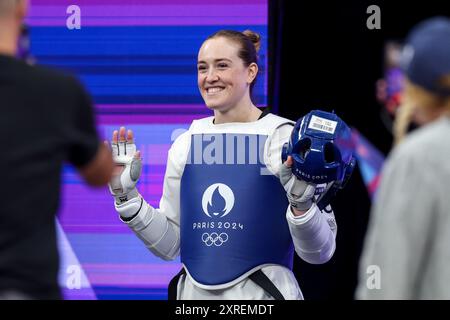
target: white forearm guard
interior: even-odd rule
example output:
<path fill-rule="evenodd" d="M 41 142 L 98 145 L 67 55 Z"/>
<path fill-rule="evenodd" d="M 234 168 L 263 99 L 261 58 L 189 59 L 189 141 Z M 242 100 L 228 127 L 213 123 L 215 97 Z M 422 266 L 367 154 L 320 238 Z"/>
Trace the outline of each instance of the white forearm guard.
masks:
<path fill-rule="evenodd" d="M 295 217 L 288 207 L 287 218 L 297 254 L 305 261 L 312 264 L 321 264 L 330 260 L 335 250 L 335 237 L 336 225 L 331 222 L 333 221 L 327 221 L 326 212 L 321 212 L 317 206 L 314 203 L 311 208 L 303 215 L 299 217 Z M 330 205 L 328 208 L 331 210 Z"/>
<path fill-rule="evenodd" d="M 180 247 L 179 236 L 179 227 L 167 219 L 165 215 L 160 212 L 149 205 L 143 198 L 139 196 L 121 204 L 116 204 L 115 206 L 122 219 L 135 233 L 144 243 L 149 250 L 157 256 L 165 260 L 172 260 L 178 256 Z M 130 221 L 126 221 L 126 218 L 133 217 Z"/>

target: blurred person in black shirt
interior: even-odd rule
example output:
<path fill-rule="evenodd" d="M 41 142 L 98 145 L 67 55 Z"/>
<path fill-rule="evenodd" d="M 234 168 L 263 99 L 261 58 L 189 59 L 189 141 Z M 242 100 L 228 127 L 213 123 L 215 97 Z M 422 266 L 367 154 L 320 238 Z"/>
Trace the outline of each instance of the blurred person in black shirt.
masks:
<path fill-rule="evenodd" d="M 59 261 L 56 238 L 55 219 L 59 204 L 61 179 L 61 172 L 65 160 L 76 167 L 87 183 L 94 186 L 106 185 L 111 176 L 113 165 L 110 152 L 104 144 L 100 142 L 96 131 L 91 102 L 81 85 L 71 77 L 39 67 L 32 66 L 17 58 L 17 46 L 22 28 L 22 22 L 27 10 L 27 0 L 0 0 L 0 134 L 4 139 L 3 147 L 0 153 L 0 164 L 2 180 L 0 184 L 0 194 L 2 198 L 0 205 L 0 299 L 57 299 L 61 298 L 57 280 Z"/>

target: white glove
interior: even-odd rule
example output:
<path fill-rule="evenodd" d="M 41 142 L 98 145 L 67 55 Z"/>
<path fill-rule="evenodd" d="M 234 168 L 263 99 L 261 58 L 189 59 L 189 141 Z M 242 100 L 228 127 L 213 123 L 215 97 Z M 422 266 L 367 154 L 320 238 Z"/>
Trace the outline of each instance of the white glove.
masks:
<path fill-rule="evenodd" d="M 119 139 L 117 139 L 117 131 L 114 132 L 113 136 L 113 140 L 111 144 L 112 148 L 112 154 L 114 162 L 116 163 L 117 169 L 109 185 L 110 192 L 115 198 L 116 204 L 121 204 L 139 196 L 136 186 L 142 170 L 142 161 L 140 157 L 140 153 L 136 151 L 136 145 L 134 144 L 133 137 L 131 130 L 128 131 L 127 139 L 125 139 L 125 128 L 121 127 L 119 134 Z"/>
<path fill-rule="evenodd" d="M 316 185 L 311 183 L 306 182 L 297 178 L 292 172 L 292 157 L 289 156 L 287 160 L 282 165 L 280 171 L 280 181 L 284 188 L 287 193 L 287 197 L 291 206 L 297 210 L 306 211 L 312 206 L 314 199 Z"/>

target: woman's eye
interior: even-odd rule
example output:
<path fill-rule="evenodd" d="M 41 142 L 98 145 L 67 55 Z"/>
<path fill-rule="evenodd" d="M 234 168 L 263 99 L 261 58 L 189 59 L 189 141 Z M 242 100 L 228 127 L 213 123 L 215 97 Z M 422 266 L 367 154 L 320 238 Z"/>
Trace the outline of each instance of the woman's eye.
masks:
<path fill-rule="evenodd" d="M 206 67 L 204 66 L 198 66 L 198 71 L 200 72 L 204 72 L 206 69 Z"/>
<path fill-rule="evenodd" d="M 228 65 L 224 63 L 222 63 L 217 66 L 220 68 L 224 68 L 228 67 Z"/>

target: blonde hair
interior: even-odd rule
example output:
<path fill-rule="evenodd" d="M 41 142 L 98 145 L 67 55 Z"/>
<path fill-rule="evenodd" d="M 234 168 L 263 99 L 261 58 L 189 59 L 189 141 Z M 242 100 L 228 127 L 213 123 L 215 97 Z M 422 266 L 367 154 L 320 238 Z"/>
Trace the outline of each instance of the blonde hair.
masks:
<path fill-rule="evenodd" d="M 402 96 L 402 104 L 397 111 L 394 124 L 394 143 L 395 145 L 399 143 L 403 140 L 407 133 L 408 128 L 412 121 L 413 121 L 414 115 L 417 111 L 430 115 L 445 112 L 450 113 L 450 96 L 440 96 L 430 91 L 407 80 L 406 79 Z M 441 78 L 439 82 L 441 86 L 450 89 L 450 74 Z"/>

